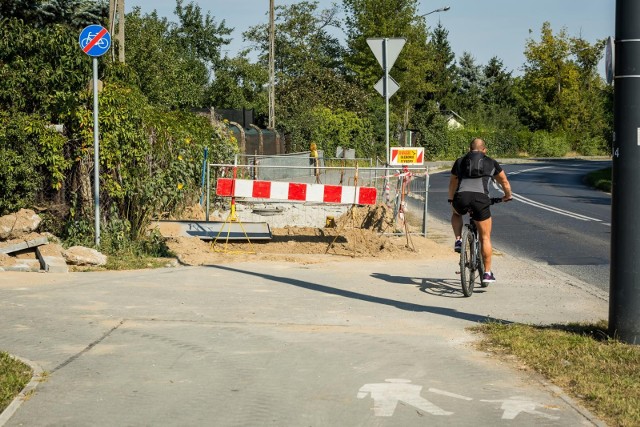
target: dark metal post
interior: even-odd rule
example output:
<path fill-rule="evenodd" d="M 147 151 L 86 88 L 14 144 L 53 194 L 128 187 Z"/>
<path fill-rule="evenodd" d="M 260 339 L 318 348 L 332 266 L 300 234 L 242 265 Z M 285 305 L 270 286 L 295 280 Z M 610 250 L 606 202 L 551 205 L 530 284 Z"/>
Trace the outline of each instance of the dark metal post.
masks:
<path fill-rule="evenodd" d="M 633 0 L 616 0 L 614 111 L 612 201 L 611 258 L 609 321 L 609 331 L 621 340 L 633 344 L 640 344 L 640 222 L 638 214 L 638 200 L 640 200 L 640 24 L 640 2 Z"/>

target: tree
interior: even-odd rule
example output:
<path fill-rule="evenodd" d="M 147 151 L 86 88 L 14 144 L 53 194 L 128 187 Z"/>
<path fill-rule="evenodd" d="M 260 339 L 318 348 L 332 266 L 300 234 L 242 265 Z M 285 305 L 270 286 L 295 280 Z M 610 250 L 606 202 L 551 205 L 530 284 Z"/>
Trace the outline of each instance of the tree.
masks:
<path fill-rule="evenodd" d="M 331 109 L 324 107 L 316 107 L 310 111 L 309 121 L 312 123 L 309 140 L 315 142 L 318 146 L 322 147 L 325 153 L 325 157 L 329 157 L 333 156 L 338 146 L 344 149 L 354 149 L 356 152 L 356 157 L 370 157 L 373 153 L 373 148 L 371 144 L 373 137 L 372 126 L 368 119 L 362 117 L 355 113 L 341 109 Z"/>
<path fill-rule="evenodd" d="M 390 71 L 390 75 L 398 82 L 400 89 L 390 100 L 391 104 L 390 120 L 392 128 L 398 129 L 397 137 L 399 137 L 412 121 L 412 116 L 417 106 L 422 105 L 435 87 L 426 78 L 428 72 L 433 70 L 433 60 L 427 41 L 427 32 L 425 21 L 416 16 L 417 0 L 391 0 L 382 2 L 375 0 L 343 0 L 346 17 L 346 30 L 348 51 L 344 61 L 352 77 L 361 87 L 374 96 L 373 101 L 383 105 L 384 98 L 375 94 L 373 87 L 382 76 L 382 71 L 367 43 L 367 38 L 405 38 L 406 42 L 401 53 Z M 380 142 L 385 140 L 384 130 L 378 137 Z M 373 106 L 371 111 L 379 111 L 379 107 Z"/>
<path fill-rule="evenodd" d="M 318 10 L 318 1 L 302 1 L 291 5 L 275 6 L 275 67 L 279 78 L 300 76 L 304 73 L 309 65 L 338 70 L 342 67 L 342 59 L 343 50 L 338 39 L 330 33 L 330 29 L 340 27 L 337 17 L 338 10 L 335 4 L 327 9 Z M 269 42 L 268 24 L 262 24 L 251 28 L 243 34 L 244 39 L 252 44 L 252 50 L 256 51 L 260 62 L 266 66 L 268 62 Z"/>
<path fill-rule="evenodd" d="M 264 87 L 268 82 L 268 73 L 266 67 L 258 63 L 251 63 L 246 56 L 239 55 L 234 58 L 223 58 L 215 74 L 215 78 L 208 89 L 206 96 L 207 105 L 225 109 L 254 109 L 258 115 L 267 113 L 267 95 Z"/>
<path fill-rule="evenodd" d="M 38 8 L 42 0 L 3 0 L 0 4 L 0 20 L 13 18 L 27 22 L 33 22 L 37 15 Z"/>
<path fill-rule="evenodd" d="M 216 24 L 213 17 L 208 13 L 203 16 L 200 6 L 192 2 L 183 7 L 183 0 L 176 0 L 176 7 L 175 12 L 178 18 L 178 24 L 174 26 L 170 32 L 169 37 L 175 40 L 180 47 L 191 56 L 199 59 L 215 68 L 219 65 L 221 57 L 221 48 L 230 43 L 230 39 L 226 37 L 230 35 L 233 29 L 226 27 L 224 19 L 220 24 Z"/>
<path fill-rule="evenodd" d="M 50 0 L 41 4 L 37 11 L 38 24 L 42 27 L 53 24 L 65 24 L 75 29 L 85 28 L 88 25 L 100 23 L 104 25 L 107 21 L 108 13 L 108 2 L 104 1 L 86 0 Z"/>
<path fill-rule="evenodd" d="M 570 48 L 570 41 L 564 28 L 555 37 L 549 23 L 545 22 L 542 27 L 540 43 L 530 39 L 526 43 L 525 56 L 527 60 L 523 67 L 524 75 L 518 87 L 525 118 L 532 130 L 541 129 L 552 131 L 562 129 L 566 114 L 566 107 L 572 90 L 577 88 L 577 69 L 569 62 Z"/>
<path fill-rule="evenodd" d="M 156 12 L 142 16 L 138 7 L 131 12 L 126 17 L 127 51 L 128 60 L 126 66 L 134 71 L 137 85 L 147 97 L 150 103 L 169 108 L 203 107 L 206 87 L 209 81 L 209 70 L 206 64 L 194 54 L 194 50 L 186 49 L 179 39 L 172 37 L 173 24 L 169 23 L 166 18 L 159 18 Z"/>
<path fill-rule="evenodd" d="M 456 92 L 453 104 L 453 108 L 463 113 L 472 112 L 482 107 L 482 100 L 485 84 L 485 77 L 482 71 L 482 66 L 475 63 L 475 58 L 468 52 L 464 52 L 455 68 L 454 83 Z"/>
<path fill-rule="evenodd" d="M 439 21 L 429 40 L 429 44 L 433 57 L 433 68 L 426 73 L 426 80 L 433 86 L 432 93 L 426 98 L 434 101 L 439 104 L 441 108 L 448 109 L 448 105 L 449 99 L 453 90 L 453 80 L 455 69 L 454 61 L 455 57 L 448 40 L 448 32 Z"/>
<path fill-rule="evenodd" d="M 516 92 L 523 116 L 530 129 L 564 133 L 570 140 L 572 148 L 587 153 L 602 151 L 606 146 L 605 136 L 610 128 L 606 106 L 606 93 L 603 89 L 602 79 L 598 76 L 595 68 L 602 54 L 603 41 L 597 41 L 593 46 L 581 38 L 569 38 L 564 28 L 555 36 L 549 23 L 545 22 L 542 27 L 540 41 L 528 40 L 525 52 L 527 60 L 523 68 L 525 73 L 516 86 Z"/>
<path fill-rule="evenodd" d="M 305 150 L 314 130 L 309 118 L 313 110 L 323 107 L 331 109 L 348 111 L 360 115 L 366 115 L 368 103 L 368 97 L 360 88 L 347 81 L 339 74 L 333 70 L 321 67 L 309 67 L 304 75 L 282 80 L 277 89 L 278 100 L 276 112 L 281 127 L 288 136 L 289 149 L 293 151 L 297 149 Z M 326 149 L 321 144 L 319 149 Z"/>
<path fill-rule="evenodd" d="M 505 107 L 514 105 L 514 98 L 513 89 L 514 83 L 512 73 L 507 71 L 502 62 L 498 57 L 494 56 L 489 61 L 483 70 L 484 78 L 484 83 L 483 100 L 485 104 L 493 104 Z"/>
<path fill-rule="evenodd" d="M 51 117 L 56 99 L 76 93 L 86 86 L 91 77 L 91 61 L 78 47 L 77 40 L 78 32 L 65 25 L 51 25 L 41 28 L 34 27 L 16 19 L 4 20 L 0 26 L 0 109 L 14 110 L 30 113 L 39 113 L 47 117 Z"/>
<path fill-rule="evenodd" d="M 355 84 L 347 80 L 342 62 L 343 49 L 336 37 L 330 34 L 330 29 L 338 25 L 336 5 L 320 11 L 317 1 L 303 1 L 292 5 L 276 7 L 275 56 L 276 86 L 276 126 L 285 133 L 289 151 L 301 148 L 306 150 L 312 129 L 309 118 L 315 108 L 325 107 L 331 109 L 342 109 L 354 112 L 362 112 L 366 110 L 366 94 Z M 267 70 L 268 58 L 268 29 L 266 24 L 253 27 L 244 33 L 244 39 L 252 43 L 252 50 L 257 51 L 260 64 Z"/>

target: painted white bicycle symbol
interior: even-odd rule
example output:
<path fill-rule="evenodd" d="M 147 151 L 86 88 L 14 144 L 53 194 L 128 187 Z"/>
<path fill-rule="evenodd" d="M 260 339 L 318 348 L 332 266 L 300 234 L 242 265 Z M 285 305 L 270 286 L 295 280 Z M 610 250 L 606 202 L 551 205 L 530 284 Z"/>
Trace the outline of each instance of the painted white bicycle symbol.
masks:
<path fill-rule="evenodd" d="M 96 37 L 98 33 L 95 33 L 89 32 L 87 36 L 81 41 L 81 46 L 83 49 Z M 105 49 L 109 47 L 109 42 L 106 37 L 102 37 L 95 45 L 102 49 Z"/>

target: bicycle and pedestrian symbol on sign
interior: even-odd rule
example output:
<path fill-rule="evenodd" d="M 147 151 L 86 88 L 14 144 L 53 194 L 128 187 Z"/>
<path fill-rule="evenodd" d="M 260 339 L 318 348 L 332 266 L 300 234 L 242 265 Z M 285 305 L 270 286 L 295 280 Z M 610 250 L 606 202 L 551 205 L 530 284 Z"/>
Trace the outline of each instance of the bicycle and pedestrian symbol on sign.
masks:
<path fill-rule="evenodd" d="M 106 53 L 111 45 L 111 37 L 108 31 L 100 25 L 89 25 L 83 29 L 79 37 L 80 48 L 88 55 L 94 57 L 102 56 L 105 52 Z"/>

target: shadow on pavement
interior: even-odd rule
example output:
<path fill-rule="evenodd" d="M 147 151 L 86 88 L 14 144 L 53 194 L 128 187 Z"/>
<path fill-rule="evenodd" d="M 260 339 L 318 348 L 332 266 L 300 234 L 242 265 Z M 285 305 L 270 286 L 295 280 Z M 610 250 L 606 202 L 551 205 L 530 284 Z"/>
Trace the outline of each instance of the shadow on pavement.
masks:
<path fill-rule="evenodd" d="M 464 298 L 459 281 L 450 279 L 430 278 L 415 278 L 403 276 L 395 276 L 382 273 L 372 273 L 371 277 L 391 283 L 415 285 L 420 291 L 430 295 L 449 298 Z M 477 286 L 474 289 L 474 293 L 483 293 L 486 291 Z"/>
<path fill-rule="evenodd" d="M 221 265 L 203 265 L 206 267 L 254 276 L 280 283 L 284 283 L 308 290 L 341 296 L 377 304 L 381 304 L 394 307 L 403 310 L 415 312 L 425 312 L 478 323 L 493 322 L 508 324 L 512 322 L 501 319 L 470 313 L 461 312 L 454 309 L 442 307 L 420 305 L 401 301 L 364 294 L 356 292 L 313 283 L 291 278 L 256 272 L 243 270 Z"/>

